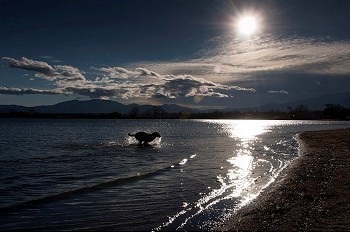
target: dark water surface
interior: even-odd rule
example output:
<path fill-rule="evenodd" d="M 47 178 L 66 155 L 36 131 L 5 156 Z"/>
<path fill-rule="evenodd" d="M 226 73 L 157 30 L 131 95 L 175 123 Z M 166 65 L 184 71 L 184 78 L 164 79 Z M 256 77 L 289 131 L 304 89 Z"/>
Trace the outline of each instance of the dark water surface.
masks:
<path fill-rule="evenodd" d="M 208 230 L 220 224 L 235 210 L 245 204 L 258 195 L 260 191 L 271 183 L 279 173 L 284 168 L 297 156 L 298 146 L 295 136 L 298 132 L 313 130 L 330 129 L 350 127 L 350 122 L 240 120 L 86 120 L 0 119 L 0 230 L 19 229 L 72 230 Z M 140 147 L 134 139 L 127 136 L 128 132 L 134 133 L 138 131 L 159 132 L 163 137 L 155 141 L 150 146 Z"/>

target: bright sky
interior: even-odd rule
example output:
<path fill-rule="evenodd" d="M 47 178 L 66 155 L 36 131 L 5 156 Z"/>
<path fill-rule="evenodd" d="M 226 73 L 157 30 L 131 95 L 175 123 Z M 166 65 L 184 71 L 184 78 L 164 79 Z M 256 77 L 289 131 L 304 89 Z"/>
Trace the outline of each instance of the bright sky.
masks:
<path fill-rule="evenodd" d="M 57 103 L 65 100 L 98 98 L 115 100 L 124 103 L 156 104 L 171 103 L 194 107 L 246 107 L 272 103 L 281 103 L 350 90 L 350 16 L 350 1 L 345 0 L 275 1 L 271 0 L 261 1 L 188 0 L 165 1 L 160 0 L 150 1 L 135 0 L 113 1 L 76 1 L 0 0 L 0 104 L 17 104 L 30 106 Z"/>

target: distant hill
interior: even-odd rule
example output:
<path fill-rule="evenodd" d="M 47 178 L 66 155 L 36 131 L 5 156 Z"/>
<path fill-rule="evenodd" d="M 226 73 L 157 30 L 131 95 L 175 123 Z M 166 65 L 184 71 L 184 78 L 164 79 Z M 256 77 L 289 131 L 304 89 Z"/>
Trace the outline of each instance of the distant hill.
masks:
<path fill-rule="evenodd" d="M 106 114 L 116 112 L 123 114 L 128 114 L 133 108 L 137 108 L 139 113 L 143 113 L 148 111 L 152 112 L 155 106 L 151 105 L 145 105 L 131 104 L 125 105 L 116 101 L 106 100 L 95 99 L 84 101 L 74 100 L 63 102 L 53 105 L 46 105 L 33 107 L 29 107 L 14 105 L 0 105 L 0 113 L 19 112 L 32 112 L 53 114 L 57 113 L 72 114 Z M 322 110 L 325 108 L 325 104 L 339 104 L 347 108 L 350 108 L 350 92 L 340 93 L 327 95 L 281 104 L 270 104 L 261 106 L 245 108 L 229 108 L 218 110 L 221 111 L 239 111 L 243 112 L 254 111 L 266 112 L 272 110 L 272 109 L 284 112 L 288 111 L 288 107 L 294 108 L 300 105 L 307 105 L 310 111 L 318 110 Z M 184 107 L 174 104 L 166 104 L 156 107 L 168 113 L 189 112 L 195 113 L 204 112 L 212 112 L 217 110 L 208 110 L 202 111 L 195 109 Z"/>
<path fill-rule="evenodd" d="M 140 113 L 142 113 L 152 109 L 156 106 L 150 105 L 143 105 L 133 104 L 125 105 L 118 102 L 109 100 L 104 100 L 95 99 L 84 101 L 74 100 L 63 102 L 53 105 L 47 105 L 32 107 L 28 107 L 13 105 L 0 105 L 0 113 L 17 112 L 32 112 L 53 114 L 57 113 L 72 114 L 106 114 L 116 112 L 123 114 L 127 114 L 134 108 L 138 108 Z M 166 104 L 159 107 L 168 113 L 189 112 L 198 112 L 198 110 L 180 106 L 174 104 L 168 105 Z"/>
<path fill-rule="evenodd" d="M 89 114 L 94 113 L 98 114 L 115 112 L 124 113 L 128 112 L 129 108 L 131 108 L 118 102 L 102 100 L 94 99 L 93 100 L 83 101 L 75 100 L 63 102 L 54 105 L 44 106 L 40 106 L 34 107 L 36 112 L 41 113 L 80 113 Z"/>
<path fill-rule="evenodd" d="M 28 112 L 32 109 L 33 109 L 32 107 L 28 107 L 15 105 L 0 105 L 0 113 L 5 113 L 17 111 L 15 112 Z"/>
<path fill-rule="evenodd" d="M 295 101 L 283 104 L 271 104 L 255 107 L 244 108 L 236 109 L 228 109 L 231 110 L 236 110 L 244 112 L 249 111 L 257 111 L 264 112 L 272 110 L 270 109 L 278 110 L 283 112 L 288 111 L 288 107 L 290 107 L 294 108 L 300 105 L 305 105 L 312 111 L 318 110 L 322 110 L 324 109 L 326 104 L 338 104 L 343 106 L 347 108 L 350 108 L 350 92 L 345 92 L 347 93 L 340 93 L 325 95 L 318 97 L 311 98 L 303 100 Z"/>
<path fill-rule="evenodd" d="M 312 98 L 302 101 L 297 101 L 292 103 L 291 106 L 294 107 L 298 105 L 303 104 L 308 106 L 310 110 L 323 110 L 325 106 L 325 104 L 338 104 L 343 106 L 347 108 L 350 108 L 350 92 L 345 92 L 347 93 L 341 93 L 326 95 L 318 97 Z"/>

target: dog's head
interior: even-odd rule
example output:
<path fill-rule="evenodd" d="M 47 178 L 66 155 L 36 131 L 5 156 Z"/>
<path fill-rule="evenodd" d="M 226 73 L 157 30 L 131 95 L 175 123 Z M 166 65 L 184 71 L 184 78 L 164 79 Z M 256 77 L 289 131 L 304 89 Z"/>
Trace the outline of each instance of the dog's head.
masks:
<path fill-rule="evenodd" d="M 155 137 L 161 137 L 161 135 L 157 132 L 155 132 L 151 134 Z"/>

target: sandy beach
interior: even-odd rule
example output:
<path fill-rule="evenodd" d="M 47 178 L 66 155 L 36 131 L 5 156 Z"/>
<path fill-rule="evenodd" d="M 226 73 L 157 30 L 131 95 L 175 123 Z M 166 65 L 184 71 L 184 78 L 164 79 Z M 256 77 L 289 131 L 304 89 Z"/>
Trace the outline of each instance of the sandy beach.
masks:
<path fill-rule="evenodd" d="M 342 129 L 340 130 L 308 132 L 298 135 L 298 139 L 301 146 L 299 157 L 290 164 L 282 173 L 273 184 L 266 189 L 258 198 L 238 211 L 232 217 L 221 229 L 231 231 L 237 231 L 274 230 L 278 231 L 305 230 L 350 231 L 350 129 Z"/>

